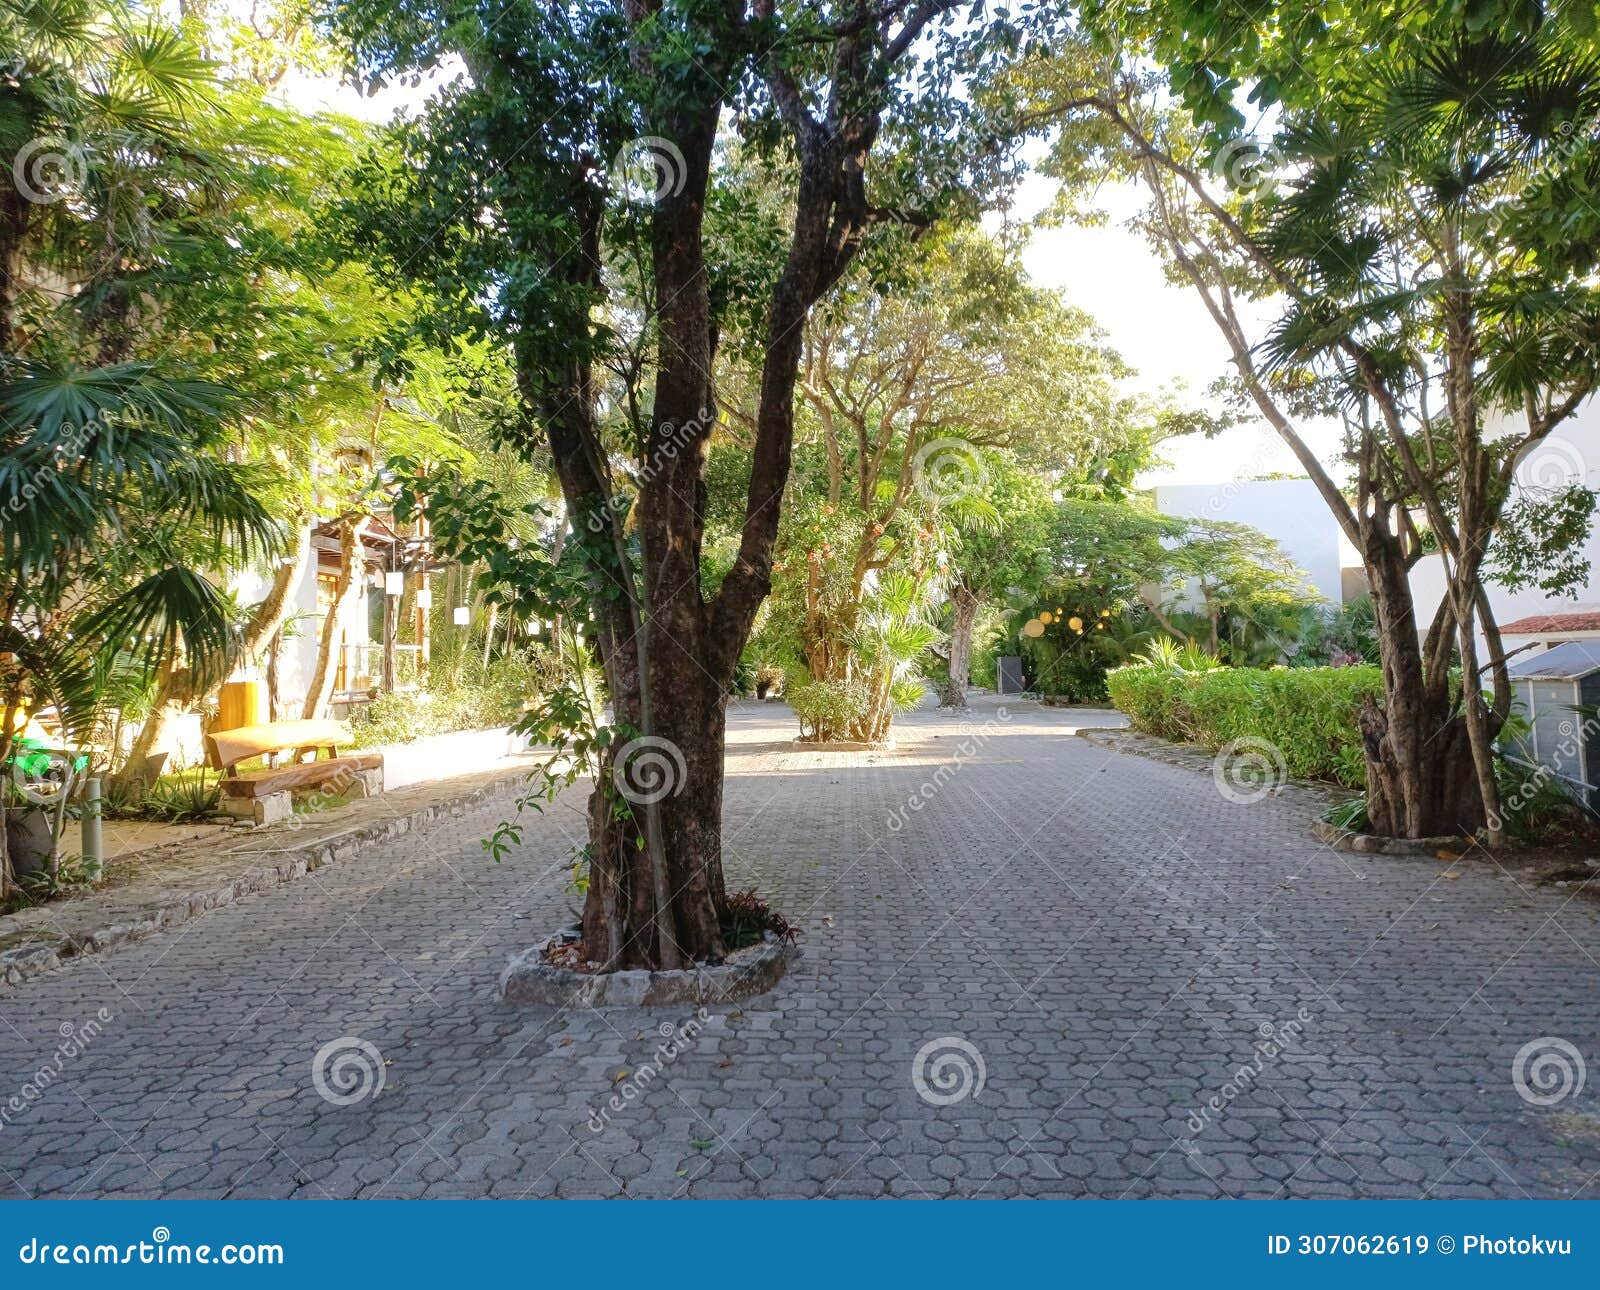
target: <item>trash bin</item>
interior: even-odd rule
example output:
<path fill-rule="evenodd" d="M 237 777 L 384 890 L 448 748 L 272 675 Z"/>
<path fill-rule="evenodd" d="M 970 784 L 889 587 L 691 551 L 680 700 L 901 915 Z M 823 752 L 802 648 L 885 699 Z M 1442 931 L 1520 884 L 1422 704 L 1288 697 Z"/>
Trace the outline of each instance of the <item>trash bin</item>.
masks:
<path fill-rule="evenodd" d="M 265 710 L 265 687 L 259 680 L 228 681 L 220 687 L 217 718 L 210 728 L 212 732 L 224 731 L 262 724 L 268 720 Z"/>

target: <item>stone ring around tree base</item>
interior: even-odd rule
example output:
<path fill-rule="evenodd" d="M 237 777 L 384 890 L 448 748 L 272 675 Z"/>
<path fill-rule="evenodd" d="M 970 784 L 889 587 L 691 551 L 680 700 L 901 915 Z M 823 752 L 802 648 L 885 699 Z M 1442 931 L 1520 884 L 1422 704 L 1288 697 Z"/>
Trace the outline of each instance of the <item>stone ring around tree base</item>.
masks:
<path fill-rule="evenodd" d="M 583 973 L 552 965 L 545 957 L 547 946 L 565 936 L 560 933 L 514 957 L 500 977 L 500 995 L 506 1002 L 540 1004 L 555 1007 L 631 1007 L 735 1002 L 772 990 L 802 952 L 797 945 L 766 932 L 764 942 L 733 951 L 722 964 L 674 971 L 628 970 L 610 973 Z"/>

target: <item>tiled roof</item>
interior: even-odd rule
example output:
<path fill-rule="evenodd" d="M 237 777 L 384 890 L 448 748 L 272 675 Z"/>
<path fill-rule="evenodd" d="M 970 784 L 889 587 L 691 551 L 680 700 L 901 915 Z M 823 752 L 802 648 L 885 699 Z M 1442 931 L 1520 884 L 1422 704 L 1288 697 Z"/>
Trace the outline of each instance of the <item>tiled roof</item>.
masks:
<path fill-rule="evenodd" d="M 1544 633 L 1600 632 L 1600 612 L 1582 612 L 1576 613 L 1528 616 L 1500 626 L 1501 634 L 1520 635 L 1538 635 Z"/>

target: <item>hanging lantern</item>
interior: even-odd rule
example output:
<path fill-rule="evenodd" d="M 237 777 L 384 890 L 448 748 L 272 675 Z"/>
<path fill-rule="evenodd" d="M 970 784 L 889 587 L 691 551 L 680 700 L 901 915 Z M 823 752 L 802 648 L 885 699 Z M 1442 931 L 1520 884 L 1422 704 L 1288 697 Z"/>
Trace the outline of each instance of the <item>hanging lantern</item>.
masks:
<path fill-rule="evenodd" d="M 1048 624 L 1054 621 L 1054 616 L 1047 610 L 1039 612 L 1038 618 L 1041 623 Z"/>
<path fill-rule="evenodd" d="M 1082 634 L 1083 629 L 1083 623 L 1081 618 L 1075 615 L 1068 620 L 1068 626 L 1076 633 Z"/>
<path fill-rule="evenodd" d="M 453 621 L 456 626 L 468 626 L 470 623 L 470 608 L 466 605 L 456 606 L 453 612 Z"/>
<path fill-rule="evenodd" d="M 384 585 L 386 594 L 390 596 L 402 596 L 405 589 L 405 573 L 391 570 L 384 575 Z"/>
<path fill-rule="evenodd" d="M 432 593 L 430 588 L 423 586 L 416 591 L 415 602 L 417 608 L 423 610 L 427 610 L 431 608 L 432 604 Z"/>

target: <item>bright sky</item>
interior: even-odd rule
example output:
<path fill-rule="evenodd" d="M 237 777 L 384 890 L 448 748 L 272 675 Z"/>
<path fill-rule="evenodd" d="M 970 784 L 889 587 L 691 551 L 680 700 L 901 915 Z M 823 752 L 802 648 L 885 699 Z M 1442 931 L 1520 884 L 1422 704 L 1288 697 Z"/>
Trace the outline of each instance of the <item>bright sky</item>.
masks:
<path fill-rule="evenodd" d="M 1137 187 L 1121 183 L 1102 187 L 1094 204 L 1108 217 L 1104 225 L 1045 228 L 1035 234 L 1023 257 L 1028 273 L 1038 284 L 1062 290 L 1069 302 L 1096 317 L 1111 343 L 1137 372 L 1128 387 L 1151 395 L 1170 394 L 1181 404 L 1211 403 L 1207 390 L 1218 377 L 1232 372 L 1227 345 L 1193 289 L 1169 282 L 1148 242 L 1125 225 L 1143 203 Z M 1240 425 L 1211 440 L 1197 438 L 1172 441 L 1162 449 L 1169 465 L 1149 471 L 1140 483 L 1214 483 L 1275 473 L 1305 474 L 1275 431 L 1264 423 Z M 1024 182 L 1017 205 L 1017 217 L 1028 218 L 1050 200 L 1049 181 L 1036 178 Z M 1336 424 L 1303 427 L 1308 441 L 1326 462 L 1338 446 Z M 1259 316 L 1264 324 L 1271 316 L 1265 310 Z"/>

